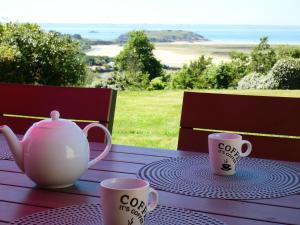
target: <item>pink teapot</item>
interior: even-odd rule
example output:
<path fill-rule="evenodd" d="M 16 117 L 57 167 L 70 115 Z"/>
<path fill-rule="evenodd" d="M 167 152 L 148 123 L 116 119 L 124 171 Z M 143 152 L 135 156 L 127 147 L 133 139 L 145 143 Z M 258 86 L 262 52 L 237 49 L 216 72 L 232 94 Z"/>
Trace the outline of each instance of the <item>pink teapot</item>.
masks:
<path fill-rule="evenodd" d="M 46 119 L 33 124 L 27 131 L 20 142 L 17 137 L 9 127 L 5 125 L 0 127 L 0 129 L 7 141 L 13 156 L 18 166 L 27 176 L 41 187 L 52 188 L 62 188 L 70 186 L 90 167 L 105 157 L 111 149 L 112 138 L 107 128 L 100 124 L 96 123 L 92 123 L 86 126 L 83 130 L 72 121 L 64 119 L 59 119 L 60 115 L 58 111 L 51 111 L 51 119 Z M 107 144 L 103 152 L 93 160 L 89 161 L 90 152 L 89 145 L 87 138 L 88 132 L 91 127 L 99 127 L 106 133 Z"/>

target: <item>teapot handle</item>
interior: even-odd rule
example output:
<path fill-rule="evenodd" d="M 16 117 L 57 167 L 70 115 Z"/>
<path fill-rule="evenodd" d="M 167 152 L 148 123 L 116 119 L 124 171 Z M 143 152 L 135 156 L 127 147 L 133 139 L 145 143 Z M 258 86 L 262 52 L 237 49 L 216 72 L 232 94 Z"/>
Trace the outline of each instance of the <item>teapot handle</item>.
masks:
<path fill-rule="evenodd" d="M 83 131 L 86 136 L 88 136 L 88 132 L 91 128 L 96 127 L 97 127 L 101 128 L 104 132 L 106 136 L 107 144 L 105 148 L 101 154 L 99 156 L 88 162 L 88 168 L 92 166 L 96 163 L 103 159 L 109 152 L 111 148 L 112 144 L 112 138 L 110 133 L 106 127 L 98 123 L 93 123 L 89 124 L 85 127 L 84 127 Z"/>

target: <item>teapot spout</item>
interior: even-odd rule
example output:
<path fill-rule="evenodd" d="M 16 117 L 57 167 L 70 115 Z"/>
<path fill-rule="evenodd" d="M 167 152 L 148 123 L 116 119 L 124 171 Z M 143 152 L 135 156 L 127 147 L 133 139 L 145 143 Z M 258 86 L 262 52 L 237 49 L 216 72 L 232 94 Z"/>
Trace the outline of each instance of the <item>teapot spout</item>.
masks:
<path fill-rule="evenodd" d="M 23 155 L 22 147 L 21 143 L 17 137 L 14 133 L 8 126 L 4 125 L 2 126 L 0 126 L 0 132 L 2 132 L 3 133 L 6 140 L 14 158 L 16 162 L 20 169 L 24 172 L 24 168 Z"/>

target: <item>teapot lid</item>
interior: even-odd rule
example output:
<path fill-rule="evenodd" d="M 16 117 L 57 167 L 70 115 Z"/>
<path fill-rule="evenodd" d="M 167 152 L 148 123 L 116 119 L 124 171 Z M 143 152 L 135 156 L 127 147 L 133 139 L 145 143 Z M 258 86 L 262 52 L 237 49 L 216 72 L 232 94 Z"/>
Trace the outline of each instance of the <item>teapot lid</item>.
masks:
<path fill-rule="evenodd" d="M 65 119 L 60 119 L 60 114 L 59 112 L 54 110 L 55 111 L 51 111 L 50 116 L 51 118 L 40 121 L 36 123 L 35 124 L 36 127 L 49 128 L 55 128 L 75 125 L 75 123 L 69 120 Z"/>

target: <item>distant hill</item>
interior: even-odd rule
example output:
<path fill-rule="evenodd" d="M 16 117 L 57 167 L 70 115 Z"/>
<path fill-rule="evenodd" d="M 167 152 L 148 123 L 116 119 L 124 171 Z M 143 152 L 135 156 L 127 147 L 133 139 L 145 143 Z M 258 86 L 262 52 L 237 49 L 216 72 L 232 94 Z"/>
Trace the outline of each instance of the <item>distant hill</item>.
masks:
<path fill-rule="evenodd" d="M 147 30 L 143 31 L 145 32 L 151 42 L 168 42 L 185 41 L 189 42 L 202 41 L 208 41 L 208 39 L 207 39 L 201 35 L 197 34 L 193 32 L 180 30 L 160 30 L 158 31 Z M 126 33 L 121 35 L 116 39 L 116 42 L 123 43 L 127 42 L 130 33 Z"/>
<path fill-rule="evenodd" d="M 115 44 L 115 42 L 111 41 L 95 40 L 91 40 L 86 38 L 82 38 L 80 34 L 75 34 L 70 36 L 72 37 L 72 38 L 80 42 L 81 48 L 84 51 L 91 49 L 91 46 L 94 45 L 108 45 Z"/>

